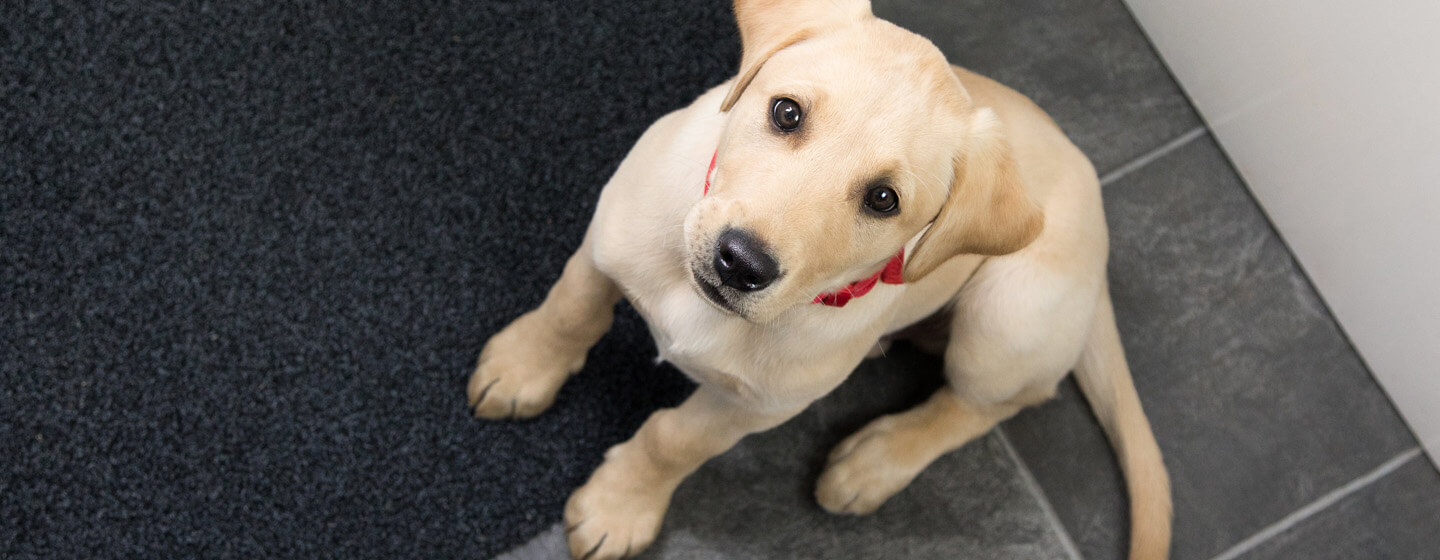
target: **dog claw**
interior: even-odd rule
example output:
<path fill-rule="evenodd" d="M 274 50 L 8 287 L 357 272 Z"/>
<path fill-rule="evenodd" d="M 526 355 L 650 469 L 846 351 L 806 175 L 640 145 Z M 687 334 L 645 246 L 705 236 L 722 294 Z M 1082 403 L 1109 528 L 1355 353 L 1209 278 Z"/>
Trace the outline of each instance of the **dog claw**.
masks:
<path fill-rule="evenodd" d="M 500 380 L 499 378 L 493 380 L 484 387 L 472 405 L 472 409 L 479 411 L 478 410 L 485 400 L 489 392 Z"/>
<path fill-rule="evenodd" d="M 608 533 L 604 533 L 598 541 L 580 560 L 589 560 L 592 556 L 596 554 L 605 541 L 608 536 Z"/>

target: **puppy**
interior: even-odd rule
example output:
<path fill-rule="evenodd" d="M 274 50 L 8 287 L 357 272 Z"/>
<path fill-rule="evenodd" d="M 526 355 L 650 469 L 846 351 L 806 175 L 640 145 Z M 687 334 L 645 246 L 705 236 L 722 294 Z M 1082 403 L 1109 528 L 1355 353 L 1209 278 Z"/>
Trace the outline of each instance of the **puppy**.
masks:
<path fill-rule="evenodd" d="M 930 317 L 949 325 L 943 352 L 947 385 L 913 410 L 877 419 L 835 448 L 816 487 L 817 502 L 832 513 L 871 513 L 938 457 L 983 434 L 1019 410 L 1052 397 L 1058 382 L 1072 369 L 1117 452 L 1131 499 L 1131 559 L 1165 559 L 1171 538 L 1168 477 L 1131 379 L 1113 316 L 1106 280 L 1108 241 L 1096 171 L 1038 106 L 1004 86 L 949 64 L 929 41 L 873 16 L 867 0 L 737 0 L 734 6 L 743 45 L 740 74 L 648 128 L 605 187 L 584 239 L 542 304 L 495 335 L 485 345 L 467 391 L 475 415 L 486 418 L 531 417 L 550 405 L 563 382 L 582 367 L 588 350 L 611 325 L 614 305 L 625 296 L 648 323 L 660 355 L 700 385 L 682 405 L 654 413 L 631 439 L 608 450 L 603 463 L 566 504 L 568 548 L 576 559 L 612 559 L 638 554 L 656 538 L 674 489 L 690 473 L 749 434 L 777 426 L 838 386 L 881 339 Z"/>

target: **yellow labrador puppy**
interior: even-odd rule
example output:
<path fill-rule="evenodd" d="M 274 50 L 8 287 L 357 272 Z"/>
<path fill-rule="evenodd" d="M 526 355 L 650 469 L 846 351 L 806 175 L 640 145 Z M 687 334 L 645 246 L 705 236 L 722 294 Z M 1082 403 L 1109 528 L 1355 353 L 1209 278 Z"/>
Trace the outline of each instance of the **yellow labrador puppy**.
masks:
<path fill-rule="evenodd" d="M 1131 496 L 1132 559 L 1166 558 L 1171 535 L 1168 478 L 1125 362 L 1106 284 L 1107 235 L 1096 172 L 1039 107 L 1013 90 L 949 64 L 931 42 L 873 16 L 867 0 L 736 0 L 743 53 L 740 75 L 656 122 L 639 140 L 605 187 L 585 238 L 543 303 L 489 339 L 467 390 L 475 415 L 487 418 L 530 417 L 549 406 L 563 382 L 582 367 L 588 350 L 611 325 L 614 304 L 626 296 L 648 323 L 661 356 L 700 384 L 683 405 L 654 413 L 631 439 L 610 449 L 596 472 L 568 501 L 565 513 L 570 551 L 575 558 L 608 559 L 636 555 L 655 539 L 675 488 L 687 475 L 749 434 L 777 426 L 838 386 L 881 340 L 931 316 L 949 327 L 943 351 L 948 385 L 915 409 L 875 420 L 834 449 L 815 494 L 830 512 L 871 513 L 939 456 L 983 434 L 1022 408 L 1051 398 L 1058 383 L 1072 368 L 1117 451 Z"/>

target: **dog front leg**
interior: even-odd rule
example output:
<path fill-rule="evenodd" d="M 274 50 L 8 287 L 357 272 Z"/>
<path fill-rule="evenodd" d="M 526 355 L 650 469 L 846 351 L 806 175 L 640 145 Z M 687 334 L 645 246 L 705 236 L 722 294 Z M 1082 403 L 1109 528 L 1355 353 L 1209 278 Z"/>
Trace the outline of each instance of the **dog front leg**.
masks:
<path fill-rule="evenodd" d="M 578 251 L 569 259 L 560 278 L 539 307 L 523 315 L 488 340 L 480 355 L 477 367 L 467 386 L 468 400 L 475 416 L 489 418 L 522 418 L 535 416 L 550 406 L 564 381 L 583 366 L 588 351 L 612 325 L 614 307 L 622 294 L 612 280 L 595 268 L 591 255 L 591 246 L 588 236 Z"/>
<path fill-rule="evenodd" d="M 657 535 L 673 492 L 680 482 L 707 460 L 726 451 L 746 435 L 777 426 L 805 409 L 803 404 L 778 410 L 759 411 L 728 397 L 716 389 L 703 385 L 679 407 L 657 411 L 646 421 L 631 439 L 608 450 L 603 463 L 585 484 L 570 497 L 565 510 L 569 549 L 575 559 L 597 560 L 622 558 L 637 554 L 651 544 Z"/>

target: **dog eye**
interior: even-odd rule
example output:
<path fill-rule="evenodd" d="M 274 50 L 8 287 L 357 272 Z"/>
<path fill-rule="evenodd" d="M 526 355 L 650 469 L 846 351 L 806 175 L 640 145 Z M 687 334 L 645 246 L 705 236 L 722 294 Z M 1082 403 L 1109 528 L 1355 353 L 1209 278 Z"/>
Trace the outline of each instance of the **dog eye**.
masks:
<path fill-rule="evenodd" d="M 890 186 L 874 186 L 865 194 L 864 203 L 871 210 L 884 214 L 892 213 L 898 209 L 898 195 Z"/>
<path fill-rule="evenodd" d="M 791 132 L 798 128 L 802 119 L 802 112 L 798 103 L 792 99 L 788 98 L 778 98 L 773 102 L 771 115 L 773 124 L 783 132 Z"/>

